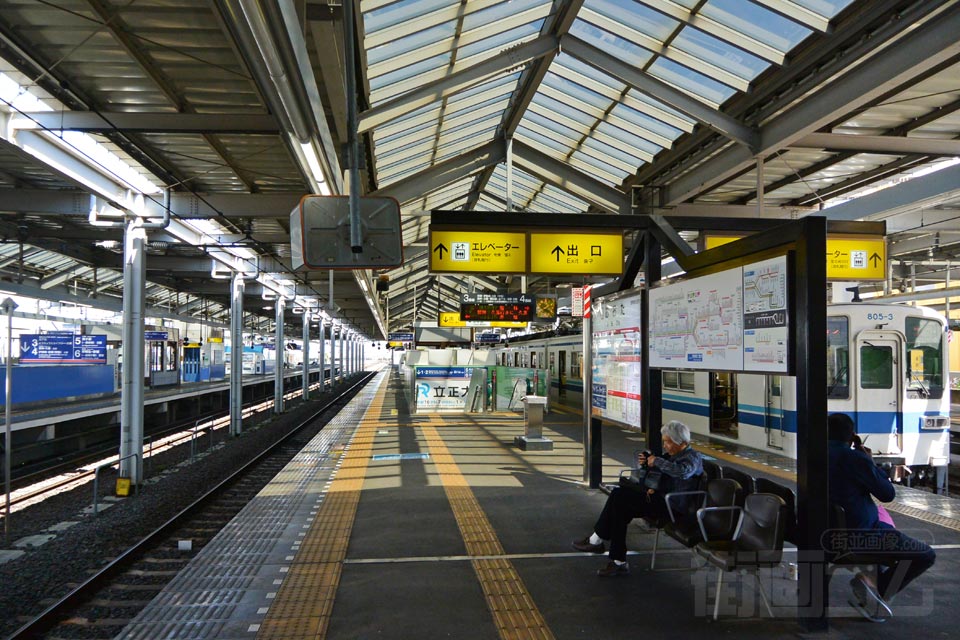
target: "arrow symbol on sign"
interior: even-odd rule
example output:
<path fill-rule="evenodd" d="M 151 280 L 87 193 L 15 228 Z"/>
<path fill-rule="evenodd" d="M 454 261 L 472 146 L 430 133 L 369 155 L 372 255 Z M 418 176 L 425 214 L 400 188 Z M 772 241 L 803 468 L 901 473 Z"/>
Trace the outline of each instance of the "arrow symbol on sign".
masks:
<path fill-rule="evenodd" d="M 878 253 L 874 252 L 869 258 L 870 261 L 873 261 L 873 267 L 876 268 L 881 260 L 881 258 Z"/>
<path fill-rule="evenodd" d="M 565 252 L 558 244 L 551 252 L 553 255 L 554 253 L 556 257 L 556 261 L 559 262 L 561 254 L 565 254 Z"/>
<path fill-rule="evenodd" d="M 433 250 L 435 253 L 439 251 L 440 253 L 439 260 L 443 260 L 444 253 L 442 252 L 446 251 L 450 251 L 449 250 L 444 244 L 440 243 Z"/>

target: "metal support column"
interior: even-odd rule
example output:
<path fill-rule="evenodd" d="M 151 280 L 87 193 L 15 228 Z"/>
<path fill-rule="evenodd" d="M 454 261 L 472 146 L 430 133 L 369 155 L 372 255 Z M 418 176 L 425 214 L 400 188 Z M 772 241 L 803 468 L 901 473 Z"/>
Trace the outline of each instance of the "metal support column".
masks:
<path fill-rule="evenodd" d="M 343 325 L 340 325 L 340 371 L 343 372 L 343 376 L 346 377 L 347 373 L 347 369 L 344 364 L 343 355 L 343 345 L 345 336 L 344 334 L 346 333 L 343 328 Z"/>
<path fill-rule="evenodd" d="M 325 324 L 323 316 L 321 314 L 319 321 L 319 347 L 318 360 L 320 368 L 320 391 L 322 394 L 325 389 L 325 370 L 326 366 L 325 361 Z"/>
<path fill-rule="evenodd" d="M 311 315 L 308 309 L 304 309 L 302 316 L 303 323 L 302 332 L 302 340 L 303 344 L 302 351 L 302 399 L 305 401 L 309 399 L 310 375 L 310 327 Z M 322 361 L 321 363 L 321 381 L 322 379 Z"/>
<path fill-rule="evenodd" d="M 599 448 L 601 443 L 593 439 L 600 434 L 599 421 L 591 418 L 592 382 L 592 347 L 591 343 L 592 329 L 592 318 L 590 312 L 585 308 L 582 322 L 583 340 L 583 360 L 581 370 L 583 382 L 582 404 L 584 453 L 583 468 L 583 481 L 588 483 L 592 487 L 596 486 L 593 481 L 593 447 Z M 585 294 L 584 305 L 588 304 L 588 298 Z"/>
<path fill-rule="evenodd" d="M 336 387 L 337 375 L 337 353 L 336 349 L 337 339 L 337 325 L 336 321 L 331 319 L 330 332 L 330 363 L 331 371 L 330 378 L 332 391 Z"/>
<path fill-rule="evenodd" d="M 275 303 L 276 318 L 275 339 L 274 406 L 274 414 L 282 414 L 284 410 L 284 364 L 285 356 L 284 321 L 285 300 L 280 296 Z"/>
<path fill-rule="evenodd" d="M 123 299 L 122 362 L 120 476 L 130 478 L 132 484 L 139 485 L 143 480 L 142 467 L 144 433 L 143 429 L 144 385 L 144 334 L 145 280 L 146 267 L 145 262 L 146 233 L 139 218 L 129 217 L 124 227 L 124 276 Z"/>
<path fill-rule="evenodd" d="M 662 423 L 662 373 L 659 368 L 651 369 L 649 365 L 649 359 L 643 358 L 640 369 L 646 386 L 641 388 L 641 418 L 646 436 L 646 448 L 658 455 L 662 455 L 662 437 L 660 431 Z M 661 254 L 661 244 L 654 234 L 649 232 L 644 234 L 644 276 L 647 289 L 644 293 L 642 309 L 644 327 L 649 326 L 649 307 L 646 296 L 650 288 L 662 279 Z M 642 334 L 642 353 L 649 354 L 649 335 L 645 330 Z"/>
<path fill-rule="evenodd" d="M 237 437 L 242 431 L 242 373 L 243 341 L 242 337 L 244 281 L 240 273 L 235 273 L 232 278 L 231 289 L 231 310 L 230 319 L 231 341 L 230 376 L 230 434 Z"/>

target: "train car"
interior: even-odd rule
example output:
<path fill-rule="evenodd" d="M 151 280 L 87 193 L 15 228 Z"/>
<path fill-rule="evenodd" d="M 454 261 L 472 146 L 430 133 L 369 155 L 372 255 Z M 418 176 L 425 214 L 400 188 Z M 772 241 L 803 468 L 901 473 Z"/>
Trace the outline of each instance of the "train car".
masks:
<path fill-rule="evenodd" d="M 945 483 L 950 441 L 950 395 L 948 381 L 948 332 L 945 318 L 929 308 L 887 304 L 851 303 L 828 306 L 828 412 L 847 412 L 854 420 L 866 446 L 872 448 L 877 458 L 910 468 L 909 479 L 931 480 L 941 487 Z M 662 370 L 663 420 L 679 419 L 689 425 L 694 433 L 792 457 L 797 456 L 795 380 L 787 376 L 677 370 Z M 551 401 L 582 407 L 582 336 L 533 337 L 516 339 L 496 350 L 498 364 L 510 366 L 532 366 L 544 362 L 552 375 Z"/>

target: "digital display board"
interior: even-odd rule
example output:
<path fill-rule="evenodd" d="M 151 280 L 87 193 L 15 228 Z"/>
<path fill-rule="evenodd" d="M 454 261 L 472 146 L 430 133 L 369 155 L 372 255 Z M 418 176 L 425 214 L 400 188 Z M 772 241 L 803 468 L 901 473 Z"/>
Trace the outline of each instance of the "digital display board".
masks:
<path fill-rule="evenodd" d="M 525 294 L 500 294 L 478 293 L 461 293 L 460 314 L 461 321 L 505 321 L 528 322 L 535 318 L 535 304 L 533 296 Z"/>

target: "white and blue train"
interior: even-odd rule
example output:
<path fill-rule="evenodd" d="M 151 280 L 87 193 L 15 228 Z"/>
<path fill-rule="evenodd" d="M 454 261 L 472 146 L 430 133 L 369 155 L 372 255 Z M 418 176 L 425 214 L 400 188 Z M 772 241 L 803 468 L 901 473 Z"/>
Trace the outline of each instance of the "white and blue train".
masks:
<path fill-rule="evenodd" d="M 845 412 L 853 418 L 866 447 L 910 468 L 913 479 L 932 477 L 939 468 L 942 483 L 949 460 L 950 432 L 950 404 L 947 325 L 943 316 L 928 308 L 886 304 L 854 303 L 829 305 L 827 322 L 828 412 Z M 663 370 L 663 420 L 680 419 L 695 433 L 796 458 L 798 445 L 794 378 L 788 376 L 678 370 Z M 514 341 L 497 349 L 497 364 L 547 368 L 551 373 L 551 401 L 578 408 L 582 407 L 582 336 L 574 335 Z"/>

